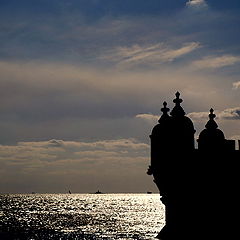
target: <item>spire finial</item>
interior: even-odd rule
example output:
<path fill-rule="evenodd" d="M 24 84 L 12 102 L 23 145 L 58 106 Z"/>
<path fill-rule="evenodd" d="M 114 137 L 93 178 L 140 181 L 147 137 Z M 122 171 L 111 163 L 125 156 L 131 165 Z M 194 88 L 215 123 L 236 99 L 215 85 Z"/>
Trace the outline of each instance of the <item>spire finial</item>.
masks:
<path fill-rule="evenodd" d="M 164 119 L 168 119 L 169 117 L 168 113 L 170 110 L 171 109 L 167 108 L 167 102 L 165 101 L 164 100 L 163 105 L 165 107 L 161 108 L 161 110 L 163 113 L 161 117 L 158 122 L 160 123 L 160 121 L 162 121 Z"/>
<path fill-rule="evenodd" d="M 177 105 L 180 105 L 183 101 L 184 100 L 180 99 L 180 93 L 177 91 L 175 95 L 176 97 L 177 98 L 172 101 Z"/>
<path fill-rule="evenodd" d="M 175 95 L 177 97 L 172 101 L 176 104 L 175 106 L 171 112 L 170 114 L 174 117 L 181 117 L 185 115 L 185 113 L 180 104 L 184 101 L 180 98 L 180 93 L 177 91 Z"/>
<path fill-rule="evenodd" d="M 216 114 L 215 116 L 213 108 L 210 109 L 209 120 L 205 126 L 207 129 L 217 129 L 218 127 L 217 123 L 215 122 L 214 118 L 216 118 Z"/>
<path fill-rule="evenodd" d="M 164 100 L 163 105 L 165 107 L 161 108 L 161 111 L 164 113 L 162 114 L 167 114 L 168 113 L 170 109 L 168 108 L 167 107 L 167 102 L 165 101 Z"/>
<path fill-rule="evenodd" d="M 213 119 L 217 116 L 214 114 L 214 111 L 212 107 L 210 110 L 209 119 L 211 120 L 215 120 Z"/>

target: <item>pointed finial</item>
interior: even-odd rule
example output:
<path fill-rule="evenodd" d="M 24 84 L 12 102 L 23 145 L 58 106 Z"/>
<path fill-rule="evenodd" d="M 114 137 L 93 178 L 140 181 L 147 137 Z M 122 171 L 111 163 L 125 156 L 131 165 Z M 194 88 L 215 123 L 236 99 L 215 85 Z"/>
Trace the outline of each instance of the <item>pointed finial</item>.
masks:
<path fill-rule="evenodd" d="M 168 113 L 170 109 L 168 108 L 167 107 L 167 102 L 165 101 L 164 100 L 163 105 L 165 107 L 161 108 L 161 111 L 165 114 L 167 114 Z"/>
<path fill-rule="evenodd" d="M 185 115 L 185 113 L 183 109 L 180 104 L 184 101 L 181 99 L 180 98 L 180 93 L 177 91 L 175 95 L 177 97 L 172 101 L 175 103 L 175 107 L 173 109 L 170 114 L 171 115 L 174 117 L 181 117 Z"/>
<path fill-rule="evenodd" d="M 211 107 L 209 117 L 210 120 L 215 120 L 213 119 L 217 116 L 214 114 L 214 111 Z"/>
<path fill-rule="evenodd" d="M 213 108 L 210 109 L 209 120 L 205 126 L 207 129 L 217 129 L 218 127 L 218 126 L 214 119 L 216 116 L 214 113 L 214 112 Z"/>
<path fill-rule="evenodd" d="M 177 98 L 172 101 L 177 105 L 181 105 L 179 104 L 183 102 L 183 101 L 184 100 L 180 99 L 180 93 L 177 91 L 175 95 L 176 97 Z"/>
<path fill-rule="evenodd" d="M 168 112 L 171 110 L 168 108 L 167 107 L 167 102 L 165 101 L 164 100 L 163 105 L 165 107 L 161 108 L 161 110 L 163 113 L 159 120 L 158 121 L 159 123 L 164 120 L 169 118 Z"/>

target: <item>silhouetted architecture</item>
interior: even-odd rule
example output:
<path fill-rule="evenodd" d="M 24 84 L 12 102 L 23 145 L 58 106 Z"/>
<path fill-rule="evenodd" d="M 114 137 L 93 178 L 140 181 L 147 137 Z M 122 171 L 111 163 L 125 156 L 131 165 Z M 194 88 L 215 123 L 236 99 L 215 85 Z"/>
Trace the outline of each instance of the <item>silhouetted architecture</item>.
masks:
<path fill-rule="evenodd" d="M 195 148 L 194 139 L 195 130 L 191 119 L 186 116 L 181 104 L 180 94 L 177 91 L 176 98 L 172 101 L 176 104 L 169 115 L 169 109 L 166 102 L 163 103 L 162 114 L 156 126 L 154 127 L 150 136 L 151 142 L 151 165 L 148 170 L 148 174 L 153 176 L 155 182 L 160 192 L 161 200 L 165 206 L 165 210 L 166 224 L 157 237 L 163 240 L 196 239 L 232 239 L 239 238 L 238 226 L 240 210 L 239 203 L 240 198 L 238 191 L 239 187 L 238 182 L 238 160 L 240 160 L 240 150 L 235 150 L 235 140 L 226 140 L 223 132 L 219 129 L 217 124 L 214 120 L 216 116 L 213 109 L 210 110 L 209 119 L 204 129 L 199 136 L 197 149 Z"/>

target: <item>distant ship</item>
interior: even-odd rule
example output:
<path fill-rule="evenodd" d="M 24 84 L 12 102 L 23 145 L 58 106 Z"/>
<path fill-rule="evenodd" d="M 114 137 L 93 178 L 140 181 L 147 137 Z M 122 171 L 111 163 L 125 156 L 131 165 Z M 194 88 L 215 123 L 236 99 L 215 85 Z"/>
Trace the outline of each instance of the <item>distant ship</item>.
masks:
<path fill-rule="evenodd" d="M 152 194 L 152 192 L 151 191 L 147 191 L 147 194 Z"/>
<path fill-rule="evenodd" d="M 98 190 L 99 191 L 95 192 L 95 194 L 99 194 L 103 193 Z"/>
<path fill-rule="evenodd" d="M 69 194 L 71 194 L 71 191 L 69 189 Z"/>

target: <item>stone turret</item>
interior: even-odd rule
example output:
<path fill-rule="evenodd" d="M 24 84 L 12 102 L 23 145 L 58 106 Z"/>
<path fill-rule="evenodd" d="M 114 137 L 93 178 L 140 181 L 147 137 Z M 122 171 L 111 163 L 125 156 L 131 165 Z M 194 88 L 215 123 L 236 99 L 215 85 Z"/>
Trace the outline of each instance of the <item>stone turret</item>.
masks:
<path fill-rule="evenodd" d="M 178 150 L 183 151 L 193 150 L 194 148 L 194 136 L 195 132 L 193 124 L 191 120 L 191 119 L 186 116 L 185 117 L 185 112 L 180 104 L 184 101 L 180 98 L 180 93 L 178 92 L 174 95 L 176 95 L 176 98 L 172 101 L 176 104 L 170 114 L 172 117 L 172 126 L 171 130 L 172 134 L 172 141 L 174 145 L 174 148 Z"/>
<path fill-rule="evenodd" d="M 194 137 L 195 131 L 191 119 L 186 116 L 181 104 L 183 101 L 180 97 L 180 93 L 176 92 L 176 98 L 172 101 L 176 104 L 168 116 L 169 109 L 166 102 L 163 102 L 162 115 L 157 124 L 153 129 L 150 136 L 151 140 L 151 164 L 147 174 L 152 175 L 161 195 L 161 200 L 165 207 L 165 218 L 166 224 L 157 237 L 163 240 L 172 240 L 183 239 L 187 240 L 218 239 L 231 239 L 240 238 L 238 228 L 239 223 L 237 219 L 240 214 L 240 210 L 239 203 L 240 199 L 237 191 L 239 182 L 238 163 L 240 159 L 240 150 L 235 150 L 235 141 L 225 139 L 224 133 L 219 129 L 215 120 L 216 116 L 213 109 L 210 109 L 209 120 L 205 126 L 205 129 L 200 133 L 198 141 L 198 150 L 194 146 Z"/>
<path fill-rule="evenodd" d="M 198 141 L 198 149 L 202 151 L 209 151 L 224 150 L 225 148 L 226 140 L 223 132 L 219 129 L 218 130 L 218 126 L 214 119 L 215 119 L 216 115 L 215 116 L 214 111 L 212 108 L 210 109 L 209 120 L 205 126 L 205 129 L 200 133 Z"/>
<path fill-rule="evenodd" d="M 163 113 L 159 120 L 158 119 L 158 124 L 154 127 L 150 136 L 151 140 L 151 165 L 155 170 L 156 166 L 158 169 L 159 158 L 161 158 L 161 155 L 163 151 L 169 149 L 171 144 L 171 135 L 170 131 L 171 127 L 171 119 L 167 112 L 171 109 L 167 108 L 167 104 L 165 101 L 163 104 L 164 107 L 160 109 Z"/>
<path fill-rule="evenodd" d="M 161 193 L 164 193 L 164 190 L 166 178 L 165 171 L 167 167 L 163 162 L 162 159 L 170 150 L 171 148 L 171 132 L 172 124 L 171 117 L 167 114 L 170 110 L 167 106 L 166 102 L 163 103 L 163 108 L 161 108 L 162 113 L 163 113 L 159 120 L 158 119 L 158 124 L 154 127 L 150 136 L 151 142 L 151 165 L 149 169 L 148 170 L 148 174 L 151 175 L 153 174 L 154 180 L 156 184 L 157 184 L 159 189 L 161 188 Z M 160 185 L 161 182 L 161 187 Z"/>

